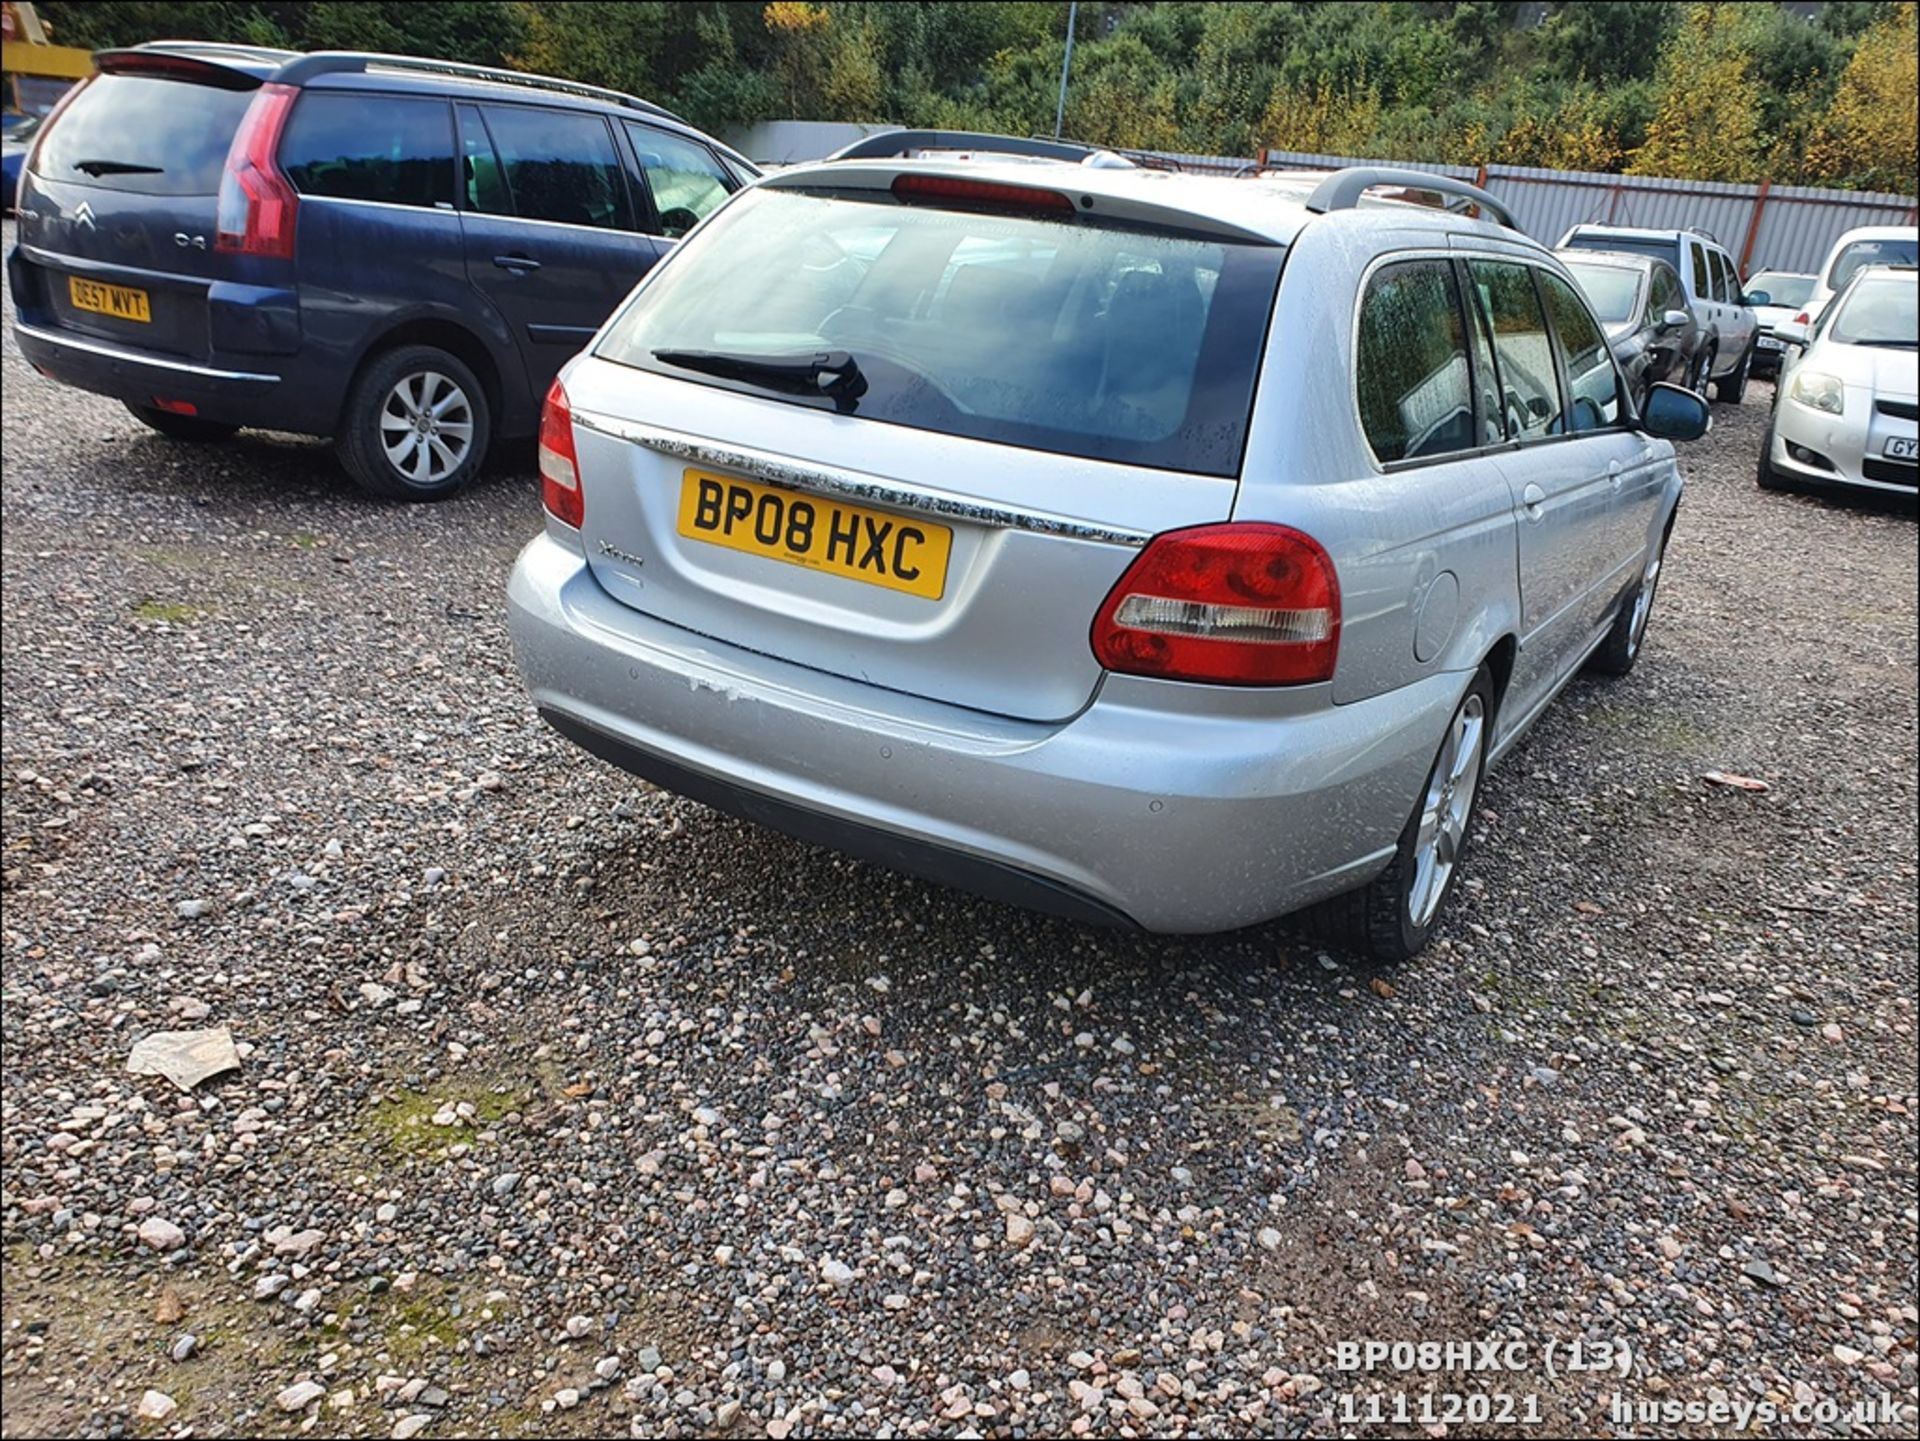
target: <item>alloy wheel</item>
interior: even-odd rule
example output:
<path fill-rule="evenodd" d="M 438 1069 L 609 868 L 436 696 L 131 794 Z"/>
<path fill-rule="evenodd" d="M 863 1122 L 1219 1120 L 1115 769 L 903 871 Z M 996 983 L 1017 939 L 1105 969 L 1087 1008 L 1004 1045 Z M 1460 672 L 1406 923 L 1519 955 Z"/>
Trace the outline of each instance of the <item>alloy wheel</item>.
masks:
<path fill-rule="evenodd" d="M 1431 922 L 1444 897 L 1463 848 L 1482 767 L 1486 712 L 1482 695 L 1470 694 L 1452 719 L 1424 796 L 1415 839 L 1408 908 L 1413 925 L 1420 928 Z"/>
<path fill-rule="evenodd" d="M 469 396 L 455 380 L 437 371 L 419 371 L 401 377 L 390 390 L 379 413 L 380 440 L 390 466 L 410 485 L 428 486 L 442 483 L 459 468 L 472 448 L 475 418 Z"/>
<path fill-rule="evenodd" d="M 1628 657 L 1637 656 L 1643 642 L 1651 612 L 1663 559 L 1663 549 L 1656 549 L 1649 560 L 1633 605 L 1628 642 Z"/>

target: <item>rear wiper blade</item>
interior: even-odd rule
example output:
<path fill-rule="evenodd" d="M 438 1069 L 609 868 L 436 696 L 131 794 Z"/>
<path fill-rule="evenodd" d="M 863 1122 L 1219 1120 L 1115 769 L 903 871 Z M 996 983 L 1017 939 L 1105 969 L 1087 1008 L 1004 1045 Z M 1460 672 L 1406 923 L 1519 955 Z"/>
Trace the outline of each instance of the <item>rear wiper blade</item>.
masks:
<path fill-rule="evenodd" d="M 847 351 L 816 351 L 784 355 L 662 348 L 651 351 L 654 358 L 665 364 L 727 378 L 737 379 L 791 393 L 828 396 L 841 408 L 851 410 L 869 385 L 856 360 Z"/>
<path fill-rule="evenodd" d="M 107 175 L 144 174 L 162 174 L 162 167 L 107 159 L 88 159 L 72 163 L 72 168 L 96 178 Z"/>

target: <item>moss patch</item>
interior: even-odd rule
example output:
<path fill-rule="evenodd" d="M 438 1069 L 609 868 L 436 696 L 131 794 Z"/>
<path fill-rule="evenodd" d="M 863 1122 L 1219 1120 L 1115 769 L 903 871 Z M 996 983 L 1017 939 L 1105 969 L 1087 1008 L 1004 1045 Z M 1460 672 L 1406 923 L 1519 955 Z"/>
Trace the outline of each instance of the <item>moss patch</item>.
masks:
<path fill-rule="evenodd" d="M 204 608 L 187 604 L 163 602 L 148 598 L 137 602 L 132 608 L 132 614 L 136 619 L 153 622 L 183 623 L 195 619 L 204 613 Z"/>
<path fill-rule="evenodd" d="M 524 1107 L 534 1094 L 530 1087 L 510 1085 L 485 1078 L 463 1078 L 444 1081 L 423 1092 L 390 1093 L 375 1102 L 364 1116 L 364 1131 L 398 1155 L 419 1158 L 433 1157 L 456 1143 L 477 1144 L 482 1134 L 510 1113 Z M 438 1124 L 435 1117 L 451 1111 L 455 1117 L 450 1124 Z"/>

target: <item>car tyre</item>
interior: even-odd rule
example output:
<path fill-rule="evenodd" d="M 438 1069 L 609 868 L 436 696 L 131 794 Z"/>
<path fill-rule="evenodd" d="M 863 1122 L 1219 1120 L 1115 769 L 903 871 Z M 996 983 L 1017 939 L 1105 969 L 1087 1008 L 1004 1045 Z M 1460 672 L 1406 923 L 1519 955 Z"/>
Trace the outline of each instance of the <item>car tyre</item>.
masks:
<path fill-rule="evenodd" d="M 406 345 L 377 355 L 366 364 L 350 390 L 335 450 L 348 474 L 368 493 L 384 498 L 413 501 L 441 500 L 455 493 L 479 471 L 489 446 L 491 422 L 486 393 L 472 370 L 457 357 L 432 345 Z"/>
<path fill-rule="evenodd" d="M 1725 378 L 1715 383 L 1714 399 L 1720 403 L 1738 405 L 1742 401 L 1750 375 L 1754 351 L 1753 345 L 1749 344 L 1734 372 Z"/>
<path fill-rule="evenodd" d="M 1763 438 L 1756 469 L 1756 483 L 1761 490 L 1776 491 L 1785 489 L 1785 484 L 1777 471 L 1773 467 L 1770 459 L 1774 432 L 1770 425 Z"/>
<path fill-rule="evenodd" d="M 1704 399 L 1709 397 L 1709 385 L 1715 352 L 1710 348 L 1696 353 L 1695 364 L 1688 386 Z"/>
<path fill-rule="evenodd" d="M 1622 600 L 1607 638 L 1589 660 L 1588 668 L 1598 674 L 1611 677 L 1625 676 L 1632 670 L 1643 648 L 1672 524 L 1647 559 L 1642 575 L 1632 591 Z"/>
<path fill-rule="evenodd" d="M 1472 834 L 1495 709 L 1494 685 L 1490 670 L 1482 664 L 1453 712 L 1435 759 L 1387 868 L 1367 885 L 1322 902 L 1304 912 L 1301 919 L 1309 933 L 1334 946 L 1377 962 L 1396 963 L 1409 959 L 1425 946 L 1455 887 Z"/>
<path fill-rule="evenodd" d="M 126 407 L 137 420 L 159 434 L 174 440 L 196 443 L 209 443 L 227 440 L 237 432 L 238 426 L 165 411 L 154 407 L 127 402 Z"/>

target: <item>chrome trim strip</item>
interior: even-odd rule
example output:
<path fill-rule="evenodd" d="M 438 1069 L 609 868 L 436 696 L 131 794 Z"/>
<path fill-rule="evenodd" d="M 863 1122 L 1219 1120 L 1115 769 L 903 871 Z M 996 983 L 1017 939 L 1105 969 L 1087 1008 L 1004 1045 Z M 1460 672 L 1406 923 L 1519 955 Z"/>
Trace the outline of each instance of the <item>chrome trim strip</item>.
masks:
<path fill-rule="evenodd" d="M 375 208 L 400 211 L 416 215 L 425 214 L 455 218 L 459 213 L 451 203 L 439 202 L 427 206 L 396 202 L 388 202 L 356 197 L 309 194 L 302 192 L 299 197 L 302 204 L 315 204 L 324 207 L 338 206 Z"/>
<path fill-rule="evenodd" d="M 228 371 L 190 363 L 153 357 L 107 343 L 77 339 L 16 321 L 15 333 L 43 342 L 102 356 L 113 360 L 215 380 L 278 384 L 283 377 L 275 374 Z"/>
<path fill-rule="evenodd" d="M 576 425 L 686 461 L 784 487 L 1001 528 L 1017 529 L 1139 549 L 1152 538 L 1145 532 L 1100 526 L 1048 512 L 999 506 L 949 492 L 882 479 L 859 472 L 812 464 L 755 450 L 723 446 L 706 440 L 575 408 L 572 415 Z"/>

